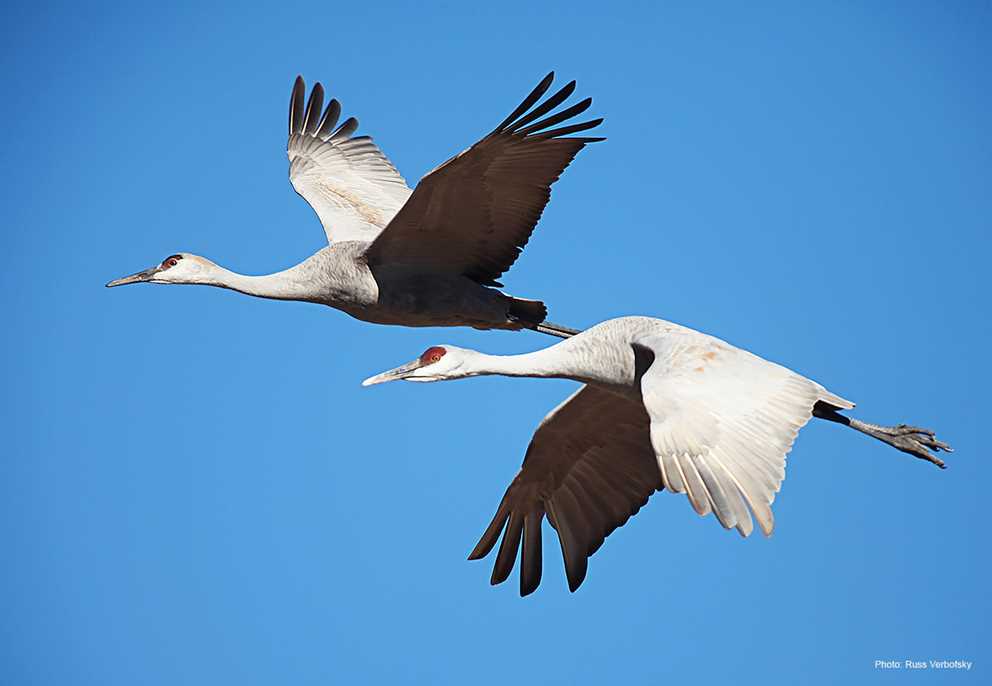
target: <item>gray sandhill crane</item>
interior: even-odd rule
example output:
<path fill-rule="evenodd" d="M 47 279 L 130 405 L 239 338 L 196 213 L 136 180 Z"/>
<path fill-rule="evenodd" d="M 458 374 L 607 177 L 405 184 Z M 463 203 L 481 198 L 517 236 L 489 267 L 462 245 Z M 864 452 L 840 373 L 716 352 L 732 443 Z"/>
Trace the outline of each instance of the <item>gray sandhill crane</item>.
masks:
<path fill-rule="evenodd" d="M 546 514 L 558 534 L 570 590 L 575 592 L 586 576 L 588 559 L 612 531 L 626 523 L 657 489 L 686 494 L 697 514 L 714 513 L 722 526 L 749 537 L 753 529 L 752 514 L 767 537 L 775 526 L 771 506 L 785 475 L 785 461 L 799 430 L 813 417 L 843 424 L 942 468 L 945 464 L 933 453 L 952 450 L 929 430 L 905 425 L 886 427 L 868 423 L 839 414 L 855 405 L 794 372 L 713 337 L 667 321 L 645 317 L 626 317 L 606 321 L 546 349 L 522 355 L 495 356 L 447 345 L 430 347 L 417 360 L 365 380 L 364 386 L 396 380 L 437 381 L 484 375 L 573 379 L 585 384 L 543 419 L 530 442 L 522 467 L 504 494 L 495 515 L 469 559 L 486 557 L 503 533 L 490 582 L 495 585 L 508 579 L 520 547 L 520 593 L 525 596 L 538 588 L 542 571 L 541 521 Z"/>
<path fill-rule="evenodd" d="M 316 83 L 306 104 L 303 77 L 297 77 L 290 102 L 288 151 L 290 180 L 298 193 L 311 205 L 323 225 L 329 244 L 298 265 L 268 276 L 247 276 L 231 272 L 202 257 L 187 253 L 175 253 L 154 267 L 106 284 L 110 287 L 141 282 L 219 286 L 259 297 L 327 304 L 365 322 L 411 326 L 470 326 L 480 329 L 530 329 L 565 338 L 575 331 L 546 321 L 546 307 L 541 301 L 518 298 L 500 292 L 497 279 L 510 268 L 527 242 L 550 197 L 550 187 L 584 146 L 603 138 L 568 136 L 598 126 L 602 118 L 556 127 L 588 109 L 591 97 L 553 113 L 576 90 L 573 80 L 540 103 L 553 81 L 554 73 L 548 74 L 516 109 L 487 136 L 427 174 L 412 191 L 390 161 L 367 136 L 352 137 L 359 124 L 353 117 L 336 126 L 342 109 L 334 98 L 323 109 L 324 89 Z"/>

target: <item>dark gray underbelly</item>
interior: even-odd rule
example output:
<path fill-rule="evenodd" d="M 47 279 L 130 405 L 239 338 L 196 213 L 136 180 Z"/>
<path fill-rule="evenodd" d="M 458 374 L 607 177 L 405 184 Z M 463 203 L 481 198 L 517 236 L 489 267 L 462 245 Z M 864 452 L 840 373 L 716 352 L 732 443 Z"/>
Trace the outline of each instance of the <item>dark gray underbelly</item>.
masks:
<path fill-rule="evenodd" d="M 378 300 L 374 305 L 344 309 L 358 319 L 375 323 L 411 326 L 496 326 L 507 324 L 508 297 L 493 289 L 484 287 L 463 276 L 388 272 L 375 274 L 378 290 Z"/>

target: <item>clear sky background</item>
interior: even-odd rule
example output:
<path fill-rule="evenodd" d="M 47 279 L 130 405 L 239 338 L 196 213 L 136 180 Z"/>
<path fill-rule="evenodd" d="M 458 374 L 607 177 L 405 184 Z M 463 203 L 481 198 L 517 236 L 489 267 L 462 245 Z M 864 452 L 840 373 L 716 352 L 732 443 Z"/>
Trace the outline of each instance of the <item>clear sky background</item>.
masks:
<path fill-rule="evenodd" d="M 0 684 L 132 684 L 576 683 L 977 682 L 989 678 L 988 414 L 992 119 L 992 7 L 986 3 L 667 4 L 551 3 L 277 3 L 267 6 L 5 4 L 0 22 L 3 249 L 0 288 L 4 324 L 0 475 Z M 694 514 L 683 497 L 660 493 L 592 558 L 586 583 L 569 595 L 555 538 L 546 527 L 544 582 L 532 597 L 518 598 L 517 578 L 491 589 L 491 562 L 465 561 L 517 469 L 535 425 L 575 386 L 567 382 L 487 378 L 458 383 L 360 388 L 360 380 L 444 342 L 500 353 L 531 351 L 553 342 L 536 334 L 377 327 L 315 305 L 263 301 L 216 289 L 139 286 L 109 291 L 102 284 L 181 251 L 199 252 L 234 270 L 260 274 L 292 265 L 323 245 L 322 227 L 285 178 L 286 107 L 295 74 L 322 81 L 411 182 L 494 127 L 550 68 L 591 96 L 609 141 L 586 149 L 565 174 L 527 250 L 505 279 L 509 293 L 546 299 L 554 321 L 580 328 L 625 313 L 655 315 L 707 331 L 797 370 L 858 403 L 862 419 L 930 425 L 957 448 L 944 472 L 848 430 L 816 422 L 802 432 L 790 457 L 773 537 L 745 540 Z M 972 659 L 971 674 L 886 674 L 873 670 L 874 659 Z"/>

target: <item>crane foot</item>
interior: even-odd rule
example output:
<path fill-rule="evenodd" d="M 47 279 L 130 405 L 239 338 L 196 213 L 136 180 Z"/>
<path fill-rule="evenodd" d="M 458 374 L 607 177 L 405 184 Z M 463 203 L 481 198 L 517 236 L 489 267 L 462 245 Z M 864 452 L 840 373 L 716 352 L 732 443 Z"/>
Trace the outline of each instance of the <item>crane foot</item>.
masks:
<path fill-rule="evenodd" d="M 901 451 L 930 462 L 942 469 L 946 468 L 944 461 L 937 457 L 936 453 L 942 452 L 953 452 L 952 448 L 947 444 L 937 439 L 933 430 L 902 424 L 890 427 L 868 424 L 856 427 L 855 423 L 864 424 L 852 419 L 852 426 L 865 433 L 896 448 Z"/>

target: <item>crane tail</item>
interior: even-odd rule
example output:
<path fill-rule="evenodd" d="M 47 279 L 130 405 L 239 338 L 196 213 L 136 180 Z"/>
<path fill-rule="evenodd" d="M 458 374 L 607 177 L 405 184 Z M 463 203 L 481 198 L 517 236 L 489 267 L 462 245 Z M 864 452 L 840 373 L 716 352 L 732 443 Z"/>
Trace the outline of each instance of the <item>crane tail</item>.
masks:
<path fill-rule="evenodd" d="M 544 303 L 538 300 L 525 299 L 511 296 L 507 296 L 508 300 L 507 307 L 507 315 L 510 320 L 519 322 L 525 326 L 529 327 L 541 323 L 547 315 L 547 309 Z"/>
<path fill-rule="evenodd" d="M 567 338 L 579 333 L 579 330 L 546 321 L 547 309 L 544 303 L 540 301 L 508 296 L 509 300 L 508 307 L 508 317 L 510 321 L 524 328 L 561 338 Z"/>

